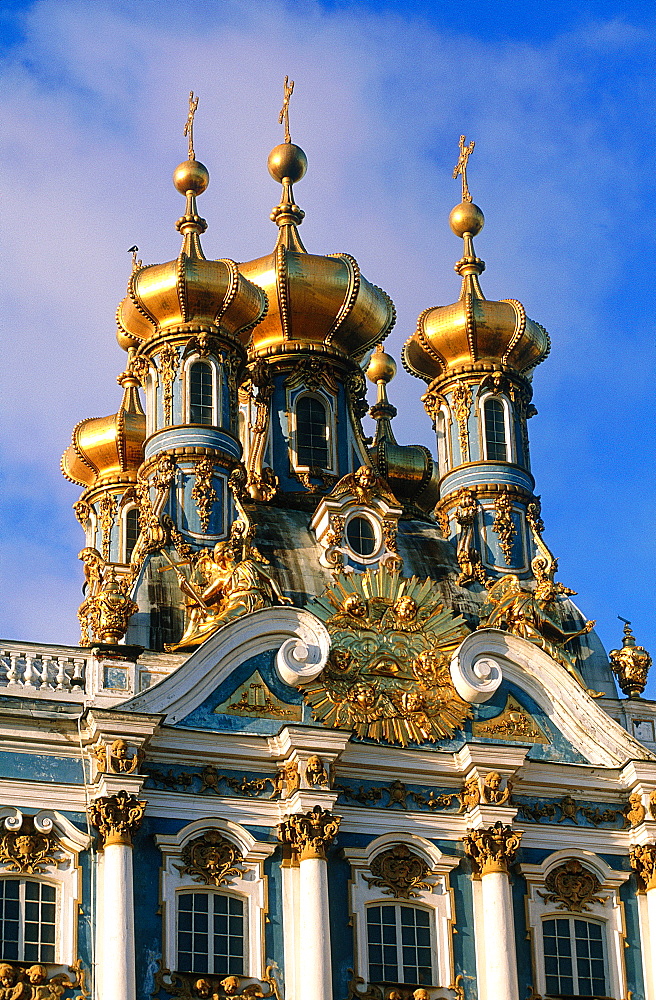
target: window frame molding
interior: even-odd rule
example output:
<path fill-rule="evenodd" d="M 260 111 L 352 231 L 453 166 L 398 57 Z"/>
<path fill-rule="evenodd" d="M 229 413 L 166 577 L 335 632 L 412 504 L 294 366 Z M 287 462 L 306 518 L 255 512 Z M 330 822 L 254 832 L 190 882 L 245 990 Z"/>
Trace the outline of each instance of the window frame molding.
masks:
<path fill-rule="evenodd" d="M 442 403 L 435 417 L 436 453 L 436 461 L 438 476 L 440 480 L 450 472 L 454 468 L 452 441 L 451 437 L 453 420 L 450 408 L 446 403 Z M 442 436 L 440 439 L 439 420 L 440 416 L 443 421 L 443 431 Z"/>
<path fill-rule="evenodd" d="M 454 980 L 454 966 L 452 936 L 455 919 L 455 907 L 453 893 L 448 876 L 460 863 L 460 859 L 446 854 L 429 841 L 415 834 L 387 833 L 372 840 L 365 849 L 345 848 L 344 853 L 351 866 L 351 877 L 349 889 L 349 904 L 354 937 L 354 957 L 357 974 L 369 983 L 367 912 L 368 906 L 397 904 L 415 906 L 431 913 L 430 929 L 433 958 L 433 972 L 436 979 L 432 986 L 438 988 L 448 987 Z M 370 874 L 370 865 L 377 855 L 398 844 L 406 846 L 424 860 L 431 868 L 435 878 L 435 885 L 431 890 L 418 891 L 416 898 L 398 899 L 379 888 L 368 884 L 363 876 Z"/>
<path fill-rule="evenodd" d="M 201 363 L 209 366 L 212 374 L 212 421 L 208 424 L 198 424 L 194 422 L 194 426 L 221 427 L 220 416 L 222 412 L 221 374 L 216 359 L 211 356 L 203 357 L 196 351 L 185 359 L 183 367 L 183 393 L 182 408 L 183 420 L 185 424 L 192 424 L 191 415 L 191 369 L 194 364 Z"/>
<path fill-rule="evenodd" d="M 349 509 L 345 516 L 344 527 L 342 535 L 342 550 L 351 561 L 368 568 L 377 564 L 386 550 L 382 521 L 379 515 L 369 507 L 358 505 Z M 374 549 L 370 555 L 360 555 L 352 547 L 348 539 L 348 527 L 350 522 L 357 518 L 362 518 L 371 524 L 374 534 Z"/>
<path fill-rule="evenodd" d="M 478 406 L 481 448 L 481 456 L 483 461 L 517 464 L 517 458 L 514 445 L 514 438 L 512 432 L 513 415 L 510 400 L 502 393 L 497 393 L 487 390 L 481 394 L 477 401 Z M 488 455 L 487 434 L 487 417 L 484 405 L 490 400 L 497 400 L 502 404 L 504 415 L 504 424 L 506 451 L 506 459 L 491 459 Z"/>
<path fill-rule="evenodd" d="M 337 474 L 336 427 L 336 400 L 334 396 L 319 389 L 315 390 L 301 389 L 293 398 L 290 406 L 288 401 L 289 425 L 290 465 L 293 471 L 308 472 L 313 468 L 320 468 L 322 472 L 330 474 Z M 298 457 L 298 425 L 297 410 L 299 402 L 305 398 L 313 398 L 319 401 L 324 408 L 326 414 L 327 442 L 327 451 L 328 463 L 326 467 L 301 464 Z"/>
<path fill-rule="evenodd" d="M 563 849 L 549 855 L 540 865 L 521 864 L 520 869 L 527 884 L 526 905 L 527 933 L 531 943 L 534 976 L 533 989 L 541 996 L 547 997 L 544 956 L 543 923 L 545 919 L 578 918 L 602 924 L 605 936 L 605 954 L 609 996 L 626 997 L 626 971 L 624 959 L 626 932 L 624 909 L 619 892 L 621 885 L 630 878 L 630 873 L 612 869 L 600 858 L 592 852 L 581 849 Z M 600 891 L 608 897 L 605 902 L 593 901 L 589 903 L 589 910 L 581 912 L 558 908 L 558 902 L 548 902 L 538 893 L 544 890 L 544 882 L 550 871 L 571 858 L 577 860 L 600 880 Z"/>
<path fill-rule="evenodd" d="M 82 901 L 82 871 L 79 861 L 79 854 L 91 846 L 92 839 L 76 827 L 64 816 L 56 810 L 42 809 L 33 815 L 34 825 L 37 830 L 54 837 L 58 851 L 62 854 L 55 865 L 48 864 L 45 871 L 32 874 L 0 870 L 0 878 L 4 880 L 20 881 L 26 879 L 54 886 L 56 891 L 55 965 L 72 965 L 77 959 L 78 914 Z M 23 812 L 15 807 L 0 807 L 0 830 L 17 833 L 22 828 Z"/>
<path fill-rule="evenodd" d="M 177 897 L 182 892 L 215 892 L 241 899 L 244 903 L 245 933 L 245 977 L 262 979 L 265 969 L 265 948 L 264 927 L 268 906 L 268 890 L 267 877 L 264 873 L 264 862 L 276 849 L 277 845 L 258 841 L 242 826 L 232 821 L 211 818 L 196 820 L 182 827 L 175 836 L 156 835 L 155 840 L 162 853 L 162 865 L 160 871 L 160 903 L 162 914 L 162 949 L 164 966 L 177 972 Z M 193 880 L 191 876 L 181 874 L 177 868 L 182 850 L 187 843 L 211 829 L 219 832 L 238 847 L 243 856 L 244 873 L 241 877 L 232 879 L 230 885 L 224 887 L 208 886 Z"/>
<path fill-rule="evenodd" d="M 122 563 L 129 566 L 130 561 L 127 557 L 127 520 L 128 514 L 132 511 L 137 511 L 137 538 L 135 542 L 135 548 L 139 537 L 139 520 L 138 516 L 139 510 L 139 504 L 135 501 L 131 499 L 122 507 L 120 514 L 120 526 L 119 551 Z"/>

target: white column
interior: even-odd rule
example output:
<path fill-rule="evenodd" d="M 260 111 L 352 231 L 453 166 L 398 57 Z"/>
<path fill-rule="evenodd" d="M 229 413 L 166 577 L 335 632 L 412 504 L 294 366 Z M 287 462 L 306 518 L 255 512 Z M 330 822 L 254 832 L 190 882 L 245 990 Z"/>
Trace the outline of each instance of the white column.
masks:
<path fill-rule="evenodd" d="M 483 932 L 485 936 L 485 981 L 487 985 L 487 1000 L 518 1000 L 518 986 L 515 935 L 511 890 L 508 873 L 504 871 L 492 871 L 482 874 L 481 891 L 483 910 Z"/>
<path fill-rule="evenodd" d="M 332 1000 L 332 982 L 327 863 L 325 858 L 314 856 L 301 856 L 299 881 L 300 945 L 301 949 L 297 999 L 305 997 L 315 1000 Z"/>
<path fill-rule="evenodd" d="M 90 820 L 99 830 L 103 852 L 102 873 L 102 913 L 99 931 L 102 936 L 98 941 L 98 959 L 97 978 L 100 1000 L 135 1000 L 136 992 L 134 920 L 133 858 L 132 837 L 140 825 L 146 804 L 123 790 L 114 795 L 98 798 L 90 806 Z"/>
<path fill-rule="evenodd" d="M 298 983 L 298 975 L 302 945 L 300 930 L 300 920 L 299 869 L 298 864 L 293 864 L 286 858 L 281 865 L 283 916 L 284 959 L 284 971 L 285 993 L 286 1000 L 295 1000 L 299 996 Z"/>

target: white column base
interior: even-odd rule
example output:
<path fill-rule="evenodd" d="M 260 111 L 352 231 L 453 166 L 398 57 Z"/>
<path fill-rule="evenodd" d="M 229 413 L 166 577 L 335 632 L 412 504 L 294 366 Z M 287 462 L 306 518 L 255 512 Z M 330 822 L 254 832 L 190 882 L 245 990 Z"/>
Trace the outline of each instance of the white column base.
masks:
<path fill-rule="evenodd" d="M 518 982 L 516 948 L 511 889 L 508 875 L 504 872 L 489 872 L 481 877 L 481 896 L 483 923 L 485 966 L 485 994 L 482 1000 L 518 1000 Z"/>

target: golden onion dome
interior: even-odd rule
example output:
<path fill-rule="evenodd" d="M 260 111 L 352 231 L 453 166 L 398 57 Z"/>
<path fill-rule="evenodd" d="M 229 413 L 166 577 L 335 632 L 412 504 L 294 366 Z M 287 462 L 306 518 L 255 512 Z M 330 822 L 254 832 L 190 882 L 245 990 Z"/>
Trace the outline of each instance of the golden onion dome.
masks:
<path fill-rule="evenodd" d="M 174 333 L 222 332 L 247 345 L 252 328 L 266 312 L 267 305 L 264 293 L 240 274 L 234 260 L 206 260 L 202 250 L 199 236 L 207 229 L 207 223 L 197 214 L 196 199 L 208 186 L 209 174 L 205 166 L 195 159 L 188 159 L 176 168 L 173 177 L 175 188 L 186 197 L 186 212 L 175 225 L 184 238 L 178 258 L 167 263 L 143 266 L 135 260 L 126 295 L 117 310 L 117 340 L 125 350 L 156 337 Z"/>
<path fill-rule="evenodd" d="M 454 269 L 463 277 L 460 299 L 454 304 L 429 308 L 419 315 L 416 332 L 404 344 L 402 357 L 404 365 L 409 372 L 430 382 L 455 370 L 460 370 L 479 361 L 508 366 L 522 374 L 527 374 L 547 357 L 550 349 L 549 335 L 542 326 L 527 317 L 523 305 L 517 300 L 490 301 L 484 298 L 478 278 L 485 268 L 484 262 L 476 256 L 472 239 L 484 226 L 484 212 L 470 201 L 464 200 L 451 211 L 450 222 L 452 231 L 464 240 L 464 254 Z"/>
<path fill-rule="evenodd" d="M 61 461 L 62 472 L 68 480 L 86 488 L 94 487 L 106 483 L 136 483 L 137 471 L 144 458 L 143 449 L 146 433 L 146 420 L 139 397 L 137 380 L 129 369 L 119 377 L 119 382 L 124 388 L 124 395 L 117 413 L 104 417 L 86 419 L 77 424 L 73 431 L 72 442 L 65 451 Z"/>
<path fill-rule="evenodd" d="M 280 229 L 278 239 L 272 254 L 239 265 L 240 274 L 261 287 L 268 297 L 269 307 L 267 314 L 254 330 L 249 353 L 251 357 L 308 350 L 322 350 L 359 360 L 386 337 L 395 323 L 395 308 L 389 296 L 362 276 L 356 260 L 345 252 L 322 256 L 307 253 L 297 230 L 305 214 L 294 202 L 292 185 L 304 176 L 308 162 L 302 149 L 289 140 L 274 148 L 268 158 L 268 168 L 272 178 L 282 184 L 282 199 L 270 216 Z"/>
<path fill-rule="evenodd" d="M 392 427 L 392 421 L 398 411 L 389 401 L 387 395 L 387 385 L 395 376 L 396 364 L 392 356 L 384 352 L 381 345 L 373 353 L 365 374 L 378 388 L 377 403 L 369 410 L 377 425 L 375 437 L 369 453 L 373 463 L 403 507 L 429 513 L 433 510 L 439 498 L 439 484 L 437 471 L 429 450 L 421 445 L 401 445 L 397 443 Z"/>

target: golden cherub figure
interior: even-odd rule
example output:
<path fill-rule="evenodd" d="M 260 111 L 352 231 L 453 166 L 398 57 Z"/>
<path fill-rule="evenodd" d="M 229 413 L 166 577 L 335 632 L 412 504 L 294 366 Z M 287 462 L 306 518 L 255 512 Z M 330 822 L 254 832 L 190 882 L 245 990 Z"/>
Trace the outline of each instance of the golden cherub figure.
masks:
<path fill-rule="evenodd" d="M 198 106 L 198 96 L 194 97 L 193 89 L 189 95 L 189 110 L 183 133 L 188 139 L 188 160 L 195 160 L 195 156 L 193 138 L 194 117 Z"/>
<path fill-rule="evenodd" d="M 285 130 L 285 143 L 291 143 L 291 137 L 289 125 L 289 102 L 294 89 L 294 81 L 289 81 L 289 78 L 286 74 L 284 82 L 284 93 L 283 104 L 279 116 L 279 124 L 284 124 Z"/>
<path fill-rule="evenodd" d="M 472 203 L 472 197 L 469 191 L 468 186 L 466 173 L 468 161 L 475 147 L 475 142 L 471 141 L 469 145 L 465 145 L 466 141 L 466 136 L 461 134 L 459 142 L 460 155 L 453 172 L 453 179 L 456 179 L 460 174 L 462 181 L 462 201 Z"/>

